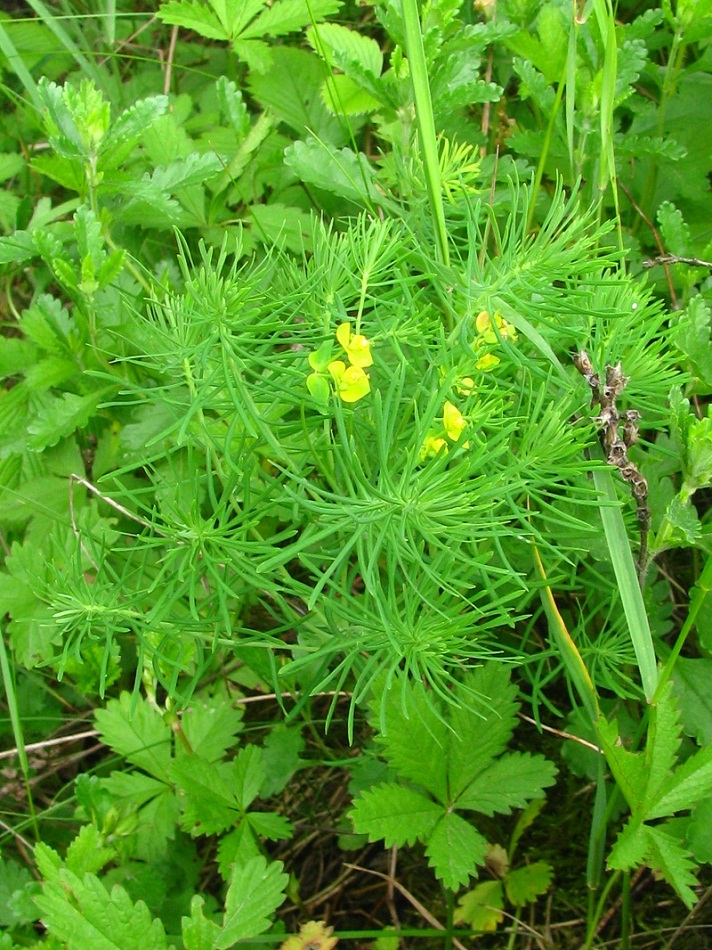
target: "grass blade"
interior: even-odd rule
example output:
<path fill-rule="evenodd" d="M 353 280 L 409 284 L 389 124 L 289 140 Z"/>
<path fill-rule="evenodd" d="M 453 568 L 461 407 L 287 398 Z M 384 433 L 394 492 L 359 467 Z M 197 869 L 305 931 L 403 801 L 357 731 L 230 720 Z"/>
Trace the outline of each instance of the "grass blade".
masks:
<path fill-rule="evenodd" d="M 418 9 L 417 0 L 403 0 L 402 6 L 405 31 L 407 57 L 409 62 L 426 184 L 433 220 L 438 258 L 445 266 L 449 266 L 449 249 L 442 194 L 440 166 L 429 82 Z"/>

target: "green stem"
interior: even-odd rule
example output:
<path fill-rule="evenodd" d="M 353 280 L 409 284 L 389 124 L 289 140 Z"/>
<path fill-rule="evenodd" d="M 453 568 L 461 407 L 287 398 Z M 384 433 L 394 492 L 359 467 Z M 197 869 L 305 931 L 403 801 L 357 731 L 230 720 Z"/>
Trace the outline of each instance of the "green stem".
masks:
<path fill-rule="evenodd" d="M 0 671 L 2 675 L 15 744 L 23 776 L 32 827 L 36 841 L 40 841 L 40 833 L 33 799 L 29 773 L 30 770 L 25 747 L 23 729 L 18 707 L 14 681 L 11 670 L 3 633 L 0 631 Z"/>
<path fill-rule="evenodd" d="M 434 226 L 437 255 L 439 262 L 449 267 L 449 249 L 442 194 L 439 157 L 430 89 L 417 0 L 403 0 L 402 7 L 405 32 L 406 52 L 410 69 L 426 184 Z"/>

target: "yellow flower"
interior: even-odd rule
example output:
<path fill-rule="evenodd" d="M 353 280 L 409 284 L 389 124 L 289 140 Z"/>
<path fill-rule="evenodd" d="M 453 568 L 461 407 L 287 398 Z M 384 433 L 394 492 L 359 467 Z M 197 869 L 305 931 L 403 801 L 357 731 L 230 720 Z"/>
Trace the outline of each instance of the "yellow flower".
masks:
<path fill-rule="evenodd" d="M 370 348 L 371 344 L 363 334 L 351 334 L 351 324 L 346 322 L 340 325 L 336 331 L 336 336 L 338 341 L 346 352 L 348 359 L 352 366 L 363 368 L 373 365 L 373 360 Z"/>
<path fill-rule="evenodd" d="M 476 385 L 474 380 L 470 376 L 465 376 L 458 380 L 455 387 L 457 391 L 460 395 L 467 396 L 473 395 L 476 391 Z"/>
<path fill-rule="evenodd" d="M 500 358 L 493 354 L 489 353 L 479 358 L 475 364 L 477 369 L 482 372 L 487 372 L 491 370 L 500 363 Z"/>
<path fill-rule="evenodd" d="M 447 436 L 452 442 L 457 442 L 467 424 L 459 409 L 447 400 L 443 409 L 443 425 Z"/>
<path fill-rule="evenodd" d="M 336 383 L 339 396 L 345 402 L 350 403 L 358 401 L 370 392 L 370 382 L 368 376 L 360 366 L 351 365 L 347 367 L 343 361 L 337 360 L 328 364 L 328 371 Z"/>
<path fill-rule="evenodd" d="M 496 344 L 500 339 L 515 341 L 517 337 L 516 328 L 505 320 L 496 312 L 493 319 L 488 312 L 483 310 L 477 316 L 475 322 L 476 329 L 480 335 L 480 339 L 476 342 L 492 345 Z"/>
<path fill-rule="evenodd" d="M 437 456 L 441 451 L 448 452 L 448 446 L 445 438 L 428 435 L 425 440 L 420 450 L 420 458 L 422 462 L 429 458 Z"/>

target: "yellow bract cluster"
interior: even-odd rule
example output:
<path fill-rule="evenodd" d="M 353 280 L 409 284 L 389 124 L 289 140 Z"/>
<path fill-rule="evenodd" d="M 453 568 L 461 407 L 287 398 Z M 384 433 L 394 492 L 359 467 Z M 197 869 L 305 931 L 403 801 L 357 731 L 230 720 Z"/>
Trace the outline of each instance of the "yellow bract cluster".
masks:
<path fill-rule="evenodd" d="M 437 455 L 442 451 L 446 453 L 450 450 L 448 440 L 453 443 L 458 442 L 467 423 L 461 412 L 453 403 L 446 401 L 443 406 L 442 427 L 439 431 L 432 430 L 425 439 L 420 451 L 420 457 L 422 461 Z M 468 443 L 464 443 L 463 447 L 467 447 Z"/>
<path fill-rule="evenodd" d="M 476 316 L 475 325 L 479 335 L 475 342 L 475 348 L 482 348 L 495 345 L 501 340 L 515 341 L 517 337 L 516 328 L 497 313 L 492 316 L 488 312 L 483 310 Z M 475 365 L 480 372 L 488 372 L 500 363 L 500 359 L 495 354 L 488 352 L 479 357 Z"/>
<path fill-rule="evenodd" d="M 344 402 L 355 403 L 370 392 L 370 380 L 364 369 L 373 364 L 371 344 L 363 334 L 352 334 L 350 324 L 345 322 L 336 329 L 336 338 L 345 353 L 348 364 L 343 359 L 331 360 L 332 345 L 329 341 L 309 355 L 309 363 L 314 371 L 307 379 L 307 385 L 311 393 L 325 409 L 329 396 L 329 388 L 326 373 L 330 376 L 335 384 L 337 393 Z"/>

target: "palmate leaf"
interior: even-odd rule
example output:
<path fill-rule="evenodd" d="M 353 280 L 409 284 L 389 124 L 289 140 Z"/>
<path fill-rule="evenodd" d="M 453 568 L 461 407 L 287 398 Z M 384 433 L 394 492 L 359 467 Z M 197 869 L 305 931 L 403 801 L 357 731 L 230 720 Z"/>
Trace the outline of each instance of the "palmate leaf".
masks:
<path fill-rule="evenodd" d="M 631 753 L 618 744 L 617 723 L 598 722 L 598 733 L 610 767 L 631 809 L 631 816 L 618 838 L 609 858 L 609 867 L 628 869 L 644 863 L 659 871 L 689 908 L 696 897 L 690 887 L 695 883 L 692 858 L 668 823 L 651 825 L 646 822 L 666 818 L 708 799 L 712 791 L 712 746 L 704 747 L 676 769 L 676 754 L 680 741 L 681 729 L 676 701 L 672 693 L 672 684 L 668 683 L 652 713 L 645 753 Z"/>
<path fill-rule="evenodd" d="M 476 874 L 477 867 L 484 863 L 487 841 L 471 823 L 455 813 L 462 808 L 490 815 L 498 812 L 507 814 L 514 808 L 523 807 L 532 799 L 540 798 L 545 787 L 553 784 L 556 768 L 542 756 L 505 752 L 516 715 L 516 689 L 511 685 L 506 665 L 492 662 L 466 674 L 453 690 L 449 704 L 426 693 L 420 684 L 395 685 L 385 698 L 387 732 L 378 739 L 383 755 L 403 779 L 422 787 L 424 791 L 392 783 L 381 784 L 357 796 L 350 814 L 357 832 L 366 833 L 371 841 L 383 838 L 386 846 L 411 844 L 416 840 L 425 842 L 429 862 L 439 879 L 449 888 L 458 888 Z M 380 720 L 380 704 L 373 704 L 372 718 Z M 432 801 L 425 789 L 439 801 Z"/>
<path fill-rule="evenodd" d="M 81 878 L 66 869 L 59 869 L 57 882 L 45 882 L 42 894 L 34 898 L 41 913 L 43 922 L 51 935 L 63 941 L 68 950 L 85 950 L 90 947 L 94 950 L 165 950 L 168 946 L 163 925 L 159 920 L 153 920 L 146 905 L 141 900 L 134 904 L 126 891 L 116 884 L 109 893 L 97 876 L 87 873 Z"/>

